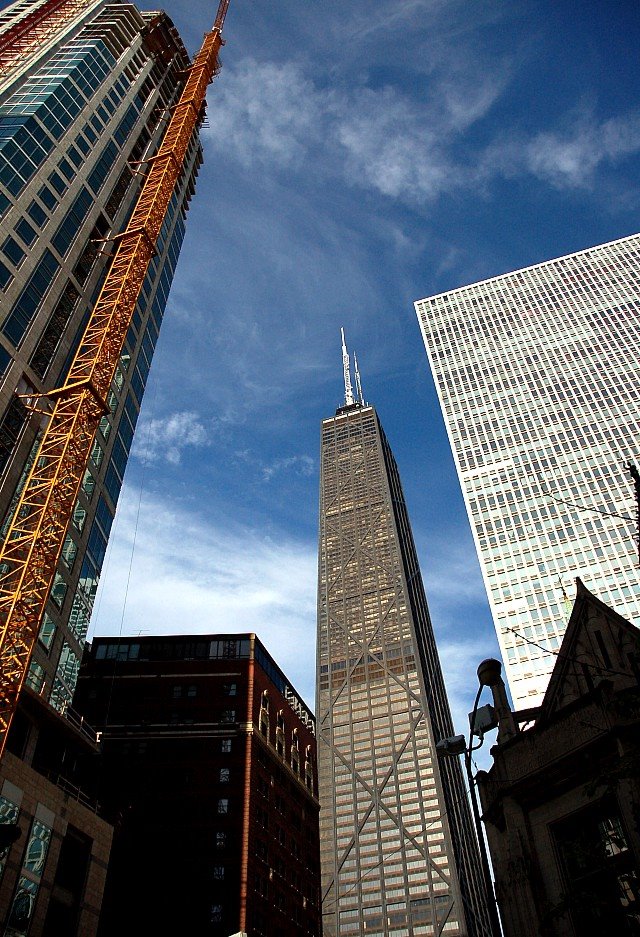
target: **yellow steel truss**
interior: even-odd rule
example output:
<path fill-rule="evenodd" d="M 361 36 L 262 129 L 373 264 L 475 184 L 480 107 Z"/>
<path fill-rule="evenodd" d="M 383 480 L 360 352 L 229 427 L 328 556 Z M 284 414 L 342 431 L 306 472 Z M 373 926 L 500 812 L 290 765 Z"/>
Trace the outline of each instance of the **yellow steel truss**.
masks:
<path fill-rule="evenodd" d="M 213 30 L 205 35 L 202 47 L 191 65 L 183 92 L 173 112 L 160 149 L 154 158 L 127 228 L 118 238 L 114 259 L 74 359 L 65 385 L 47 395 L 52 400 L 53 410 L 0 552 L 0 705 L 0 756 L 4 747 L 60 555 L 66 531 L 89 458 L 91 447 L 100 418 L 108 409 L 105 402 L 155 246 L 191 140 L 204 106 L 207 86 L 218 69 L 218 53 L 222 43 L 221 31 L 229 0 L 222 0 Z"/>

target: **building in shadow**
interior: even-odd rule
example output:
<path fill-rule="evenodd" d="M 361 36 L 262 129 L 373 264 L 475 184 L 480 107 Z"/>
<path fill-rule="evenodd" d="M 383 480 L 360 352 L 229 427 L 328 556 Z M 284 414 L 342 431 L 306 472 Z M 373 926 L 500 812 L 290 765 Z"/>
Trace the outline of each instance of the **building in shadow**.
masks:
<path fill-rule="evenodd" d="M 497 896 L 506 937 L 602 937 L 640 934 L 640 631 L 594 596 L 577 579 L 577 598 L 541 705 L 533 711 L 513 713 L 503 708 L 506 698 L 501 680 L 493 687 L 495 708 L 502 714 L 492 770 L 478 773 L 478 784 L 495 875 Z"/>
<path fill-rule="evenodd" d="M 223 937 L 243 931 L 254 937 L 320 937 L 319 849 L 315 722 L 312 714 L 255 634 L 95 638 L 82 663 L 76 703 L 101 732 L 102 755 L 97 764 L 97 795 L 115 830 L 99 933 L 104 937 L 148 934 Z"/>

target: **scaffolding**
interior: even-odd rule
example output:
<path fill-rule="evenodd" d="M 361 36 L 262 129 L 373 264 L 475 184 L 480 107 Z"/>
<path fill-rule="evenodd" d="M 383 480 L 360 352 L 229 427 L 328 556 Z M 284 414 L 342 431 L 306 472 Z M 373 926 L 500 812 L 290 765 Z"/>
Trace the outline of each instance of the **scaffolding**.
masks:
<path fill-rule="evenodd" d="M 44 0 L 0 34 L 0 79 L 4 78 L 32 54 L 42 48 L 56 33 L 60 31 L 78 15 L 90 5 L 90 0 Z"/>

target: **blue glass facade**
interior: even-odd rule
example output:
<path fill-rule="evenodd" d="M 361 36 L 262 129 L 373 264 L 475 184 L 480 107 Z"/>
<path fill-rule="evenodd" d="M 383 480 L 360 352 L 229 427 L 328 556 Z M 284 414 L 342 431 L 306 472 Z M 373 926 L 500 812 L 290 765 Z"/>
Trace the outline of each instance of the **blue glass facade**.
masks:
<path fill-rule="evenodd" d="M 140 162 L 156 151 L 166 125 L 168 110 L 179 96 L 187 60 L 185 52 L 165 15 L 140 15 L 133 7 L 104 4 L 69 31 L 68 39 L 0 91 L 0 341 L 0 515 L 6 520 L 36 450 L 38 426 L 15 393 L 43 393 L 63 383 L 110 264 L 111 238 L 125 227 L 141 187 Z M 112 412 L 102 420 L 67 537 L 31 667 L 28 684 L 62 713 L 71 701 L 83 645 L 151 362 L 184 234 L 186 213 L 201 155 L 197 137 L 191 142 L 184 174 L 173 197 L 126 341 L 108 400 Z M 149 40 L 150 27 L 164 32 L 167 54 L 159 58 Z"/>

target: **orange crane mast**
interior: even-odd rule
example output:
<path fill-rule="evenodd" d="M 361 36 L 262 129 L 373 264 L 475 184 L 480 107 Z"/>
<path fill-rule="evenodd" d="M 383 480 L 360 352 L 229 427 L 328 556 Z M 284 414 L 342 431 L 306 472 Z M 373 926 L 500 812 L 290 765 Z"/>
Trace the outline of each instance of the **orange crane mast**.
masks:
<path fill-rule="evenodd" d="M 149 161 L 151 165 L 126 230 L 117 236 L 113 262 L 88 323 L 64 385 L 45 395 L 53 406 L 41 442 L 0 551 L 0 757 L 3 752 L 64 541 L 99 421 L 108 410 L 106 400 L 149 264 L 191 140 L 203 113 L 207 86 L 219 69 L 218 53 L 223 43 L 221 32 L 230 0 L 220 0 L 215 23 L 190 67 L 184 89 L 172 115 L 159 150 Z"/>
<path fill-rule="evenodd" d="M 40 4 L 0 34 L 0 78 L 4 78 L 26 58 L 40 47 L 79 13 L 90 5 L 90 0 L 45 0 Z"/>

